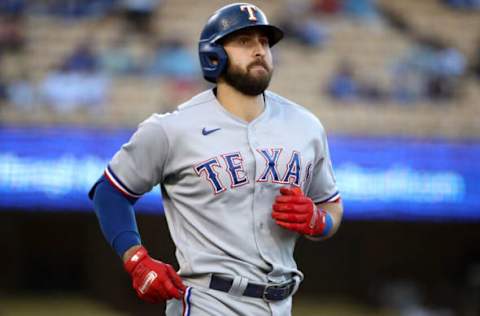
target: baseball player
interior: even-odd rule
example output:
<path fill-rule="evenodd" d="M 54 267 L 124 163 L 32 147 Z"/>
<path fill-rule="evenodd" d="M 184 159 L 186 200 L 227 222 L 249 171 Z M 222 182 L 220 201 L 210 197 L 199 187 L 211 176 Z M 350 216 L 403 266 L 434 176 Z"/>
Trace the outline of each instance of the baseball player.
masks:
<path fill-rule="evenodd" d="M 177 111 L 162 115 L 154 114 L 142 123 L 132 137 L 114 156 L 90 192 L 104 236 L 123 260 L 125 269 L 131 276 L 134 290 L 141 299 L 153 303 L 166 301 L 166 315 L 290 315 L 293 296 L 303 278 L 293 258 L 294 245 L 300 236 L 321 241 L 332 236 L 340 224 L 343 211 L 332 168 L 325 131 L 317 118 L 302 107 L 267 90 L 273 71 L 271 47 L 283 38 L 282 31 L 268 22 L 264 13 L 256 6 L 246 3 L 236 3 L 221 8 L 210 17 L 200 36 L 199 53 L 204 79 L 216 84 L 214 88 L 201 93 L 179 106 Z M 176 271 L 168 264 L 150 257 L 146 247 L 142 244 L 136 224 L 133 206 L 138 199 L 157 185 L 161 186 L 167 223 L 176 248 L 176 255 L 180 269 Z"/>

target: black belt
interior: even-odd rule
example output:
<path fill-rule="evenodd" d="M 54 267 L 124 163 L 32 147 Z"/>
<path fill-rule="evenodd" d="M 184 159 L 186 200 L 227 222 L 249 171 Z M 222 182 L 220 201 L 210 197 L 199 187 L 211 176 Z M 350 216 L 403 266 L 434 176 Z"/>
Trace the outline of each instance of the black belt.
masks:
<path fill-rule="evenodd" d="M 243 293 L 244 296 L 252 297 L 257 298 L 261 298 L 267 301 L 279 301 L 284 299 L 288 297 L 292 293 L 295 286 L 295 280 L 291 280 L 280 284 L 272 284 L 264 285 L 252 283 L 249 282 Z M 210 283 L 209 288 L 225 292 L 229 292 L 232 286 L 234 279 L 228 277 L 216 275 L 212 275 Z"/>

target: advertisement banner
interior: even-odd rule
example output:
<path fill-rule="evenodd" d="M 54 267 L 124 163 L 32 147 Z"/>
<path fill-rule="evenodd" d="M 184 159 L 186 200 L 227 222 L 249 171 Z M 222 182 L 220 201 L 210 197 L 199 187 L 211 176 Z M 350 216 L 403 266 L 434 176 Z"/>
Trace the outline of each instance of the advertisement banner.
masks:
<path fill-rule="evenodd" d="M 330 135 L 329 144 L 337 181 L 345 207 L 345 219 L 382 220 L 480 220 L 480 141 L 449 141 L 437 139 L 421 139 L 374 137 L 345 137 Z M 92 211 L 92 205 L 86 193 L 102 173 L 109 160 L 122 144 L 128 141 L 134 130 L 128 129 L 83 128 L 63 127 L 40 128 L 28 127 L 1 127 L 0 132 L 0 210 L 48 211 Z M 136 206 L 137 211 L 162 214 L 163 210 L 160 191 L 158 187 L 140 199 Z"/>

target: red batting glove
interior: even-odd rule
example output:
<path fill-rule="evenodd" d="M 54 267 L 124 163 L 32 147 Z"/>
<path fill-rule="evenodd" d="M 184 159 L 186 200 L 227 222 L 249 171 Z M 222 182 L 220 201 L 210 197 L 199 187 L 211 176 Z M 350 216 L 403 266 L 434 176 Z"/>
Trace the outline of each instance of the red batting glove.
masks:
<path fill-rule="evenodd" d="M 286 229 L 292 230 L 304 235 L 315 236 L 324 236 L 328 234 L 326 230 L 327 218 L 328 214 L 322 210 L 318 210 L 314 203 L 309 197 L 305 196 L 301 189 L 297 187 L 290 188 L 288 187 L 284 187 L 280 189 L 281 195 L 277 196 L 273 205 L 272 217 L 278 225 Z"/>
<path fill-rule="evenodd" d="M 186 288 L 181 279 L 171 265 L 155 260 L 149 256 L 147 250 L 142 246 L 125 262 L 124 267 L 131 277 L 133 286 L 139 298 L 150 303 L 157 303 L 174 298 L 181 299 Z"/>

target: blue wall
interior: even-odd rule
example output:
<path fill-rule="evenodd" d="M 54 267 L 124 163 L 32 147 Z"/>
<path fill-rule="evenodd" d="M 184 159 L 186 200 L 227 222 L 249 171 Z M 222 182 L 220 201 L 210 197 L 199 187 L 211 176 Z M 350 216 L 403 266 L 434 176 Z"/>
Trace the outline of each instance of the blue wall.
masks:
<path fill-rule="evenodd" d="M 345 218 L 352 219 L 448 220 L 480 220 L 480 141 L 453 142 L 442 140 L 427 140 L 396 138 L 366 138 L 329 136 L 330 148 L 338 183 L 345 205 Z M 62 127 L 44 128 L 1 127 L 0 132 L 0 208 L 34 211 L 77 210 L 91 211 L 91 205 L 85 194 L 102 172 L 108 161 L 120 146 L 128 140 L 133 131 L 124 129 L 103 129 Z M 137 206 L 139 212 L 162 213 L 160 192 L 158 188 L 141 198 Z"/>

